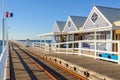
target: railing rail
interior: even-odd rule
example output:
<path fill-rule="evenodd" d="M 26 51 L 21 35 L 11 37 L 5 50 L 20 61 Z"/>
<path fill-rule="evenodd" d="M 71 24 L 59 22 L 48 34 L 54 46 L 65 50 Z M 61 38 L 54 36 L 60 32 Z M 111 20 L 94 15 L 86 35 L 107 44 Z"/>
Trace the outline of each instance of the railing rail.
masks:
<path fill-rule="evenodd" d="M 84 56 L 91 57 L 97 59 L 103 59 L 108 61 L 112 61 L 115 62 L 120 63 L 120 41 L 118 40 L 82 40 L 78 41 L 70 41 L 66 42 L 54 43 L 49 44 L 45 42 L 44 44 L 43 42 L 35 43 L 36 42 L 32 43 L 33 46 L 37 46 L 38 47 L 42 50 L 44 50 L 48 52 L 60 53 L 71 54 L 76 54 Z M 113 50 L 113 47 L 115 47 L 115 44 L 118 50 L 116 51 Z M 101 54 L 105 56 L 102 57 L 100 56 Z M 111 57 L 113 58 L 109 58 L 109 56 Z M 63 46 L 65 47 L 60 47 Z M 106 56 L 108 57 L 105 57 Z"/>
<path fill-rule="evenodd" d="M 118 40 L 83 40 L 79 41 L 71 41 L 67 42 L 55 43 L 51 44 L 52 49 L 50 49 L 56 53 L 64 53 L 69 54 L 73 53 L 71 54 L 76 54 L 84 56 L 91 57 L 97 59 L 102 59 L 115 62 L 120 63 L 119 60 L 120 62 L 120 41 Z M 115 58 L 108 58 L 102 57 L 99 55 L 103 54 L 107 54 L 106 53 L 111 56 Z M 113 50 L 113 47 L 115 46 L 115 44 L 118 50 L 116 51 Z M 88 44 L 89 47 L 84 47 L 83 44 Z M 65 45 L 65 48 L 61 48 L 61 45 Z M 75 45 L 76 43 L 78 47 L 75 47 Z M 86 53 L 88 52 L 88 54 L 84 54 Z M 68 46 L 72 45 L 71 46 L 71 47 Z M 89 54 L 92 53 L 92 55 Z"/>
<path fill-rule="evenodd" d="M 8 43 L 7 43 L 0 56 L 0 80 L 6 80 L 6 72 L 7 60 L 8 48 Z"/>

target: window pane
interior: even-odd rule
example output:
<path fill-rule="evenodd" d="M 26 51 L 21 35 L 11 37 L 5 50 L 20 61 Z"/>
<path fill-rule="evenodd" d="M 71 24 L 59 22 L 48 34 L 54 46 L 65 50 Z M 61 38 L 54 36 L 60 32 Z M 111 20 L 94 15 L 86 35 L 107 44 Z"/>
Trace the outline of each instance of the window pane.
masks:
<path fill-rule="evenodd" d="M 98 18 L 98 15 L 94 12 L 91 18 L 92 22 L 94 22 L 95 23 Z"/>

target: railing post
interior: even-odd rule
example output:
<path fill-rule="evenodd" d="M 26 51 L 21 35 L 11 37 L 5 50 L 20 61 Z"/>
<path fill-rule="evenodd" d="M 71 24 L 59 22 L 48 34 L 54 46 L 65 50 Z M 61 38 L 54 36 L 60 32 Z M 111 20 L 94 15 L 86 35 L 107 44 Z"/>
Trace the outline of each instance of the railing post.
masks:
<path fill-rule="evenodd" d="M 47 47 L 48 51 L 49 53 L 49 43 Z"/>
<path fill-rule="evenodd" d="M 72 53 L 74 54 L 75 53 L 74 50 L 74 45 L 75 41 L 74 41 L 70 44 L 72 44 Z"/>
<path fill-rule="evenodd" d="M 41 42 L 42 38 L 41 36 L 40 39 L 40 48 L 42 51 L 42 40 Z"/>
<path fill-rule="evenodd" d="M 66 54 L 68 54 L 68 33 L 67 35 L 67 39 L 66 43 L 67 41 L 66 46 Z"/>
<path fill-rule="evenodd" d="M 94 56 L 96 60 L 97 57 L 97 51 L 96 53 L 97 48 L 97 44 L 96 39 L 97 41 L 96 32 L 95 30 L 94 40 L 95 39 L 94 43 L 95 47 L 94 51 L 95 49 Z"/>
<path fill-rule="evenodd" d="M 53 54 L 55 51 L 55 43 L 51 43 L 51 53 L 53 50 Z"/>
<path fill-rule="evenodd" d="M 120 64 L 120 41 L 118 41 L 118 64 Z"/>
<path fill-rule="evenodd" d="M 73 55 L 75 53 L 74 50 L 75 46 L 74 48 L 75 41 L 74 36 L 74 32 L 72 38 L 73 40 L 72 45 L 72 49 Z"/>
<path fill-rule="evenodd" d="M 54 52 L 57 52 L 57 46 L 55 42 L 54 45 Z"/>
<path fill-rule="evenodd" d="M 46 36 L 44 36 L 44 44 L 45 46 L 44 47 L 46 52 Z"/>
<path fill-rule="evenodd" d="M 96 60 L 97 58 L 97 50 L 96 52 L 97 48 L 97 43 L 95 39 L 94 43 L 95 47 L 95 51 L 94 56 Z"/>
<path fill-rule="evenodd" d="M 80 57 L 82 54 L 81 49 L 82 45 L 81 47 L 82 42 L 80 40 L 79 42 L 79 49 L 78 47 L 79 51 L 79 52 Z"/>
<path fill-rule="evenodd" d="M 60 44 L 58 42 L 58 53 L 60 53 Z"/>
<path fill-rule="evenodd" d="M 42 51 L 42 41 L 40 44 L 40 48 Z"/>
<path fill-rule="evenodd" d="M 66 44 L 66 54 L 68 54 L 68 41 Z"/>

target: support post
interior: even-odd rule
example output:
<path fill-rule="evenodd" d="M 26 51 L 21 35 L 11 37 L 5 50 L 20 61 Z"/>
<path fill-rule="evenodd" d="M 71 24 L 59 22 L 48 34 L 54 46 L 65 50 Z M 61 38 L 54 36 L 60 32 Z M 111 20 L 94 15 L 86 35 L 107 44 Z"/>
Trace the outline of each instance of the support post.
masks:
<path fill-rule="evenodd" d="M 94 48 L 95 52 L 94 54 L 95 60 L 97 57 L 97 51 L 96 53 L 97 48 L 97 44 L 96 39 L 97 41 L 96 36 L 96 30 L 95 33 L 94 37 L 95 39 L 94 38 L 95 42 L 94 40 L 95 50 Z"/>
<path fill-rule="evenodd" d="M 2 32 L 3 44 L 3 48 L 1 49 L 4 49 L 5 45 L 5 30 L 4 17 L 4 0 L 2 0 Z"/>
<path fill-rule="evenodd" d="M 58 42 L 58 53 L 60 53 L 60 44 Z"/>
<path fill-rule="evenodd" d="M 118 41 L 118 64 L 120 64 L 120 41 Z"/>
<path fill-rule="evenodd" d="M 75 44 L 74 36 L 74 32 L 73 34 L 73 38 L 72 49 L 73 55 L 74 53 L 74 42 Z"/>
<path fill-rule="evenodd" d="M 40 35 L 40 48 L 42 51 L 42 37 Z"/>
<path fill-rule="evenodd" d="M 52 40 L 50 50 L 51 53 L 53 51 L 54 54 L 54 45 L 53 47 L 54 39 L 54 35 L 52 35 Z"/>
<path fill-rule="evenodd" d="M 67 41 L 66 46 L 66 54 L 68 54 L 68 33 L 67 35 L 67 39 L 66 43 Z"/>
<path fill-rule="evenodd" d="M 113 40 L 113 30 L 111 30 L 110 33 L 111 36 L 110 37 L 111 40 Z"/>
<path fill-rule="evenodd" d="M 113 30 L 111 30 L 111 35 L 110 33 L 111 37 L 110 35 L 111 38 L 110 38 L 112 42 L 113 38 Z M 111 47 L 110 46 L 110 51 L 113 51 L 113 49 L 112 45 L 113 47 L 112 43 L 109 43 Z"/>
<path fill-rule="evenodd" d="M 82 55 L 81 48 L 82 41 L 81 41 L 77 44 L 79 44 L 79 55 L 81 56 Z"/>
<path fill-rule="evenodd" d="M 41 36 L 40 39 L 39 48 L 41 48 Z"/>
<path fill-rule="evenodd" d="M 44 46 L 46 52 L 46 36 L 44 36 Z"/>

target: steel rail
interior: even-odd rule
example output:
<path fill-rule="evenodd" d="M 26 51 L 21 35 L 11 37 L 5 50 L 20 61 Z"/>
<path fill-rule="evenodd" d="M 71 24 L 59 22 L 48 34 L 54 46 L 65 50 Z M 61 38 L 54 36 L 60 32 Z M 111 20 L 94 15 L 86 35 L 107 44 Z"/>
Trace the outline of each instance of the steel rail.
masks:
<path fill-rule="evenodd" d="M 80 80 L 88 80 L 88 79 L 82 76 L 81 75 L 74 72 L 73 71 L 66 68 L 55 62 L 45 58 L 37 54 L 34 54 L 36 53 L 31 51 L 27 49 L 24 51 L 26 51 L 33 54 L 35 56 L 41 59 L 54 65 L 58 67 L 59 68 L 60 68 L 70 74 L 70 75 L 75 77 Z M 17 44 L 15 45 L 19 47 Z"/>
<path fill-rule="evenodd" d="M 41 70 L 52 80 L 57 80 L 53 75 L 46 70 L 33 59 L 28 55 L 26 54 L 33 63 Z M 12 44 L 12 48 L 14 48 L 13 45 L 17 47 L 19 50 L 19 47 L 14 44 Z M 17 51 L 17 50 L 16 49 L 16 51 Z"/>

